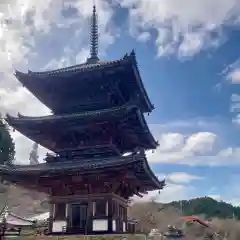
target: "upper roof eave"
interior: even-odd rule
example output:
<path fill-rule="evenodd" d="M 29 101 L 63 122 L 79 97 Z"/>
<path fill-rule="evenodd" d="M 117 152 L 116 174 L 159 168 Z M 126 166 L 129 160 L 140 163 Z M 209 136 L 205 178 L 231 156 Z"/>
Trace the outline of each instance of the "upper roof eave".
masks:
<path fill-rule="evenodd" d="M 140 75 L 136 58 L 134 50 L 129 54 L 125 54 L 125 56 L 119 60 L 107 61 L 99 61 L 96 63 L 90 64 L 92 63 L 85 63 L 58 69 L 49 71 L 37 72 L 30 71 L 30 70 L 26 73 L 21 72 L 16 70 L 14 74 L 19 81 L 42 102 L 46 105 L 43 96 L 36 93 L 36 87 L 34 82 L 32 78 L 35 80 L 39 80 L 37 83 L 41 85 L 44 78 L 51 76 L 51 77 L 58 76 L 66 76 L 67 73 L 74 74 L 87 72 L 95 70 L 99 70 L 102 68 L 111 68 L 115 66 L 122 66 L 126 65 L 131 66 L 136 79 L 137 84 L 142 95 L 145 103 L 144 112 L 150 112 L 154 110 L 154 106 L 151 102 L 148 96 Z"/>
<path fill-rule="evenodd" d="M 19 80 L 19 78 L 28 76 L 29 77 L 37 77 L 54 76 L 58 76 L 63 73 L 63 74 L 67 73 L 82 72 L 89 71 L 105 67 L 111 67 L 115 65 L 117 66 L 117 65 L 125 63 L 130 63 L 128 62 L 132 61 L 132 56 L 127 54 L 122 58 L 117 60 L 107 61 L 98 61 L 95 63 L 90 63 L 88 62 L 81 64 L 74 65 L 66 67 L 53 70 L 38 72 L 32 71 L 30 70 L 29 69 L 27 73 L 20 72 L 22 71 L 15 70 L 15 74 L 14 74 Z"/>

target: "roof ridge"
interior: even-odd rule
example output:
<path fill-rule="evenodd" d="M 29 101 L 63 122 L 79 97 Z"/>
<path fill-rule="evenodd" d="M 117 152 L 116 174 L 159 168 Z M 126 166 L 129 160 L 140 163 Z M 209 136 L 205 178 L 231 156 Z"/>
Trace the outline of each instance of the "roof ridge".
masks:
<path fill-rule="evenodd" d="M 129 111 L 136 108 L 136 109 L 139 108 L 135 105 L 132 105 L 126 104 L 124 105 L 110 108 L 106 108 L 98 110 L 94 110 L 77 113 L 65 114 L 57 115 L 53 114 L 44 116 L 26 116 L 19 113 L 17 117 L 13 116 L 9 114 L 6 114 L 5 120 L 8 122 L 10 120 L 39 120 L 55 118 L 54 119 L 60 118 L 59 119 L 71 117 L 77 116 L 75 117 L 84 116 L 89 116 L 97 114 L 102 114 L 112 112 L 117 112 L 125 109 L 125 110 Z"/>
<path fill-rule="evenodd" d="M 26 75 L 34 75 L 38 76 L 49 75 L 57 73 L 66 72 L 75 70 L 75 71 L 79 70 L 90 69 L 105 66 L 122 62 L 132 60 L 132 56 L 127 54 L 125 56 L 119 59 L 115 60 L 104 61 L 100 61 L 100 60 L 95 63 L 87 62 L 79 64 L 77 64 L 69 66 L 56 69 L 44 71 L 34 71 L 28 70 L 28 72 L 26 73 L 20 72 L 22 71 L 15 70 L 15 74 L 14 74 L 17 78 L 17 76 Z"/>
<path fill-rule="evenodd" d="M 29 222 L 33 223 L 31 222 L 34 222 L 23 217 L 18 215 L 11 212 L 9 212 L 9 215 L 19 219 L 22 220 Z"/>

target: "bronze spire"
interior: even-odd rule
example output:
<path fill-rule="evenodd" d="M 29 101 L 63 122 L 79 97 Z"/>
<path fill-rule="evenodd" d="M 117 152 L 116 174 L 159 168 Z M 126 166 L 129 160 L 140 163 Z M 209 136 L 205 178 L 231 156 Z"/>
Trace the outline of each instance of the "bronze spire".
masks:
<path fill-rule="evenodd" d="M 98 34 L 98 28 L 97 15 L 96 6 L 94 2 L 93 9 L 91 22 L 90 39 L 90 59 L 89 57 L 88 62 L 94 63 L 98 61 L 99 60 L 98 55 L 98 39 L 99 35 Z"/>

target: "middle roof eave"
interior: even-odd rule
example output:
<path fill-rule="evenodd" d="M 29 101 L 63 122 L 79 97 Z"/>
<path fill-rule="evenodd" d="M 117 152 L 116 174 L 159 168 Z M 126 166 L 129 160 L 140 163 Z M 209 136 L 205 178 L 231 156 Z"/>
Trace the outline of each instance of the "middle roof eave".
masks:
<path fill-rule="evenodd" d="M 55 115 L 39 116 L 33 117 L 29 116 L 25 116 L 19 113 L 17 118 L 8 114 L 7 115 L 5 119 L 11 126 L 18 125 L 18 126 L 28 124 L 37 124 L 52 123 L 60 121 L 71 120 L 80 120 L 87 119 L 85 120 L 93 119 L 93 118 L 97 120 L 102 118 L 100 117 L 120 117 L 126 114 L 131 112 L 135 112 L 138 110 L 137 106 L 133 105 L 126 105 L 112 108 L 93 111 L 89 111 L 78 113 L 69 114 Z"/>
<path fill-rule="evenodd" d="M 18 117 L 13 117 L 7 114 L 6 120 L 11 126 L 34 141 L 38 142 L 38 140 L 33 138 L 34 132 L 39 130 L 44 131 L 45 127 L 46 125 L 48 129 L 52 127 L 62 126 L 63 123 L 65 127 L 70 126 L 77 124 L 81 125 L 83 127 L 88 125 L 89 121 L 93 123 L 108 121 L 121 121 L 125 119 L 128 122 L 129 117 L 134 116 L 135 121 L 138 121 L 134 123 L 141 127 L 141 131 L 148 140 L 147 140 L 150 144 L 148 149 L 155 149 L 158 144 L 155 140 L 150 131 L 144 116 L 137 106 L 133 105 L 127 105 L 119 107 L 113 108 L 100 110 L 96 111 L 92 111 L 80 113 L 59 115 L 52 115 L 40 117 L 30 117 L 24 116 L 19 114 Z M 130 122 L 131 125 L 131 119 Z"/>

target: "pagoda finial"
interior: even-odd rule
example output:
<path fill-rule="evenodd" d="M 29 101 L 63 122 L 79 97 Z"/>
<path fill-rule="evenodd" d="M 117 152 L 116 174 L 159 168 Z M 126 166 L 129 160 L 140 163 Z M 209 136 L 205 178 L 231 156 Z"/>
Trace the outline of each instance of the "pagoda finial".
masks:
<path fill-rule="evenodd" d="M 99 60 L 98 55 L 98 29 L 97 14 L 95 1 L 93 5 L 92 19 L 91 23 L 90 38 L 90 59 L 89 57 L 88 62 L 93 63 L 95 63 Z"/>

